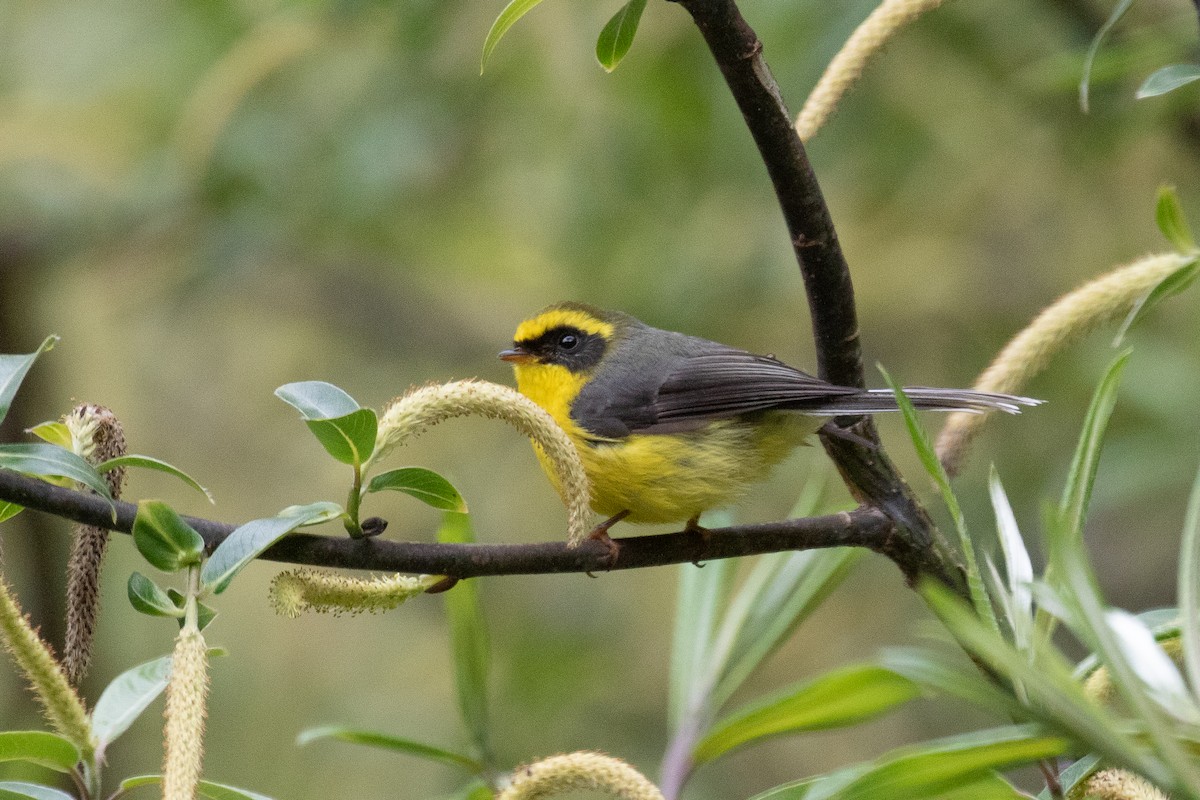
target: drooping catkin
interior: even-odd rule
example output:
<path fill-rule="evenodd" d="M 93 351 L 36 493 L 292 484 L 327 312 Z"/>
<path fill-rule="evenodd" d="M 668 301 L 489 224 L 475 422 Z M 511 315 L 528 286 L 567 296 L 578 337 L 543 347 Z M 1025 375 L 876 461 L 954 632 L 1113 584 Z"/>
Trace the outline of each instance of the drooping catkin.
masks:
<path fill-rule="evenodd" d="M 363 578 L 330 572 L 301 568 L 280 573 L 273 579 L 269 593 L 269 599 L 276 612 L 284 616 L 295 618 L 305 611 L 320 613 L 372 613 L 394 609 L 410 598 L 422 593 L 443 580 L 442 576 L 420 576 L 388 575 Z"/>
<path fill-rule="evenodd" d="M 899 29 L 913 21 L 922 14 L 939 6 L 945 0 L 883 0 L 854 32 L 831 61 L 806 101 L 796 121 L 795 127 L 802 141 L 808 142 L 831 116 L 842 98 L 860 77 L 868 62 Z"/>
<path fill-rule="evenodd" d="M 66 599 L 66 626 L 62 664 L 71 683 L 78 686 L 86 674 L 91 662 L 94 634 L 100 608 L 100 575 L 110 533 L 101 527 L 76 524 L 73 530 L 72 546 L 69 559 Z M 80 404 L 62 420 L 70 433 L 74 452 L 94 466 L 109 459 L 126 454 L 126 444 L 122 425 L 110 409 L 93 404 Z M 105 473 L 105 480 L 114 499 L 119 498 L 124 484 L 125 468 L 116 468 Z"/>
<path fill-rule="evenodd" d="M 1053 356 L 1070 344 L 1101 325 L 1125 317 L 1143 297 L 1163 280 L 1190 261 L 1191 257 L 1172 252 L 1147 256 L 1100 276 L 1068 293 L 1043 310 L 1034 321 L 1009 342 L 971 387 L 981 391 L 1013 394 L 1021 392 L 1030 380 L 1045 368 Z M 936 452 L 948 473 L 953 476 L 960 470 L 971 443 L 990 415 L 957 412 L 949 415 L 937 439 Z"/>
<path fill-rule="evenodd" d="M 11 588 L 0 575 L 0 639 L 25 677 L 32 691 L 42 707 L 44 715 L 54 729 L 77 746 L 86 761 L 95 750 L 88 715 L 83 702 L 68 681 L 65 673 L 50 648 L 33 627 L 29 619 L 23 612 Z"/>
<path fill-rule="evenodd" d="M 480 380 L 463 380 L 449 383 L 417 387 L 389 403 L 380 421 L 374 460 L 435 424 L 452 418 L 471 415 L 503 420 L 532 439 L 541 449 L 557 474 L 559 492 L 568 510 L 568 546 L 576 546 L 590 532 L 589 483 L 577 451 L 566 434 L 542 408 L 511 388 Z"/>
<path fill-rule="evenodd" d="M 643 775 L 624 761 L 601 753 L 584 751 L 553 756 L 513 770 L 511 785 L 498 795 L 497 800 L 540 800 L 573 791 L 587 790 L 600 791 L 625 800 L 665 800 L 662 792 Z"/>
<path fill-rule="evenodd" d="M 163 800 L 194 800 L 201 774 L 208 680 L 206 643 L 202 634 L 193 624 L 187 624 L 181 630 L 177 638 L 172 658 L 171 675 L 166 691 L 163 780 Z"/>

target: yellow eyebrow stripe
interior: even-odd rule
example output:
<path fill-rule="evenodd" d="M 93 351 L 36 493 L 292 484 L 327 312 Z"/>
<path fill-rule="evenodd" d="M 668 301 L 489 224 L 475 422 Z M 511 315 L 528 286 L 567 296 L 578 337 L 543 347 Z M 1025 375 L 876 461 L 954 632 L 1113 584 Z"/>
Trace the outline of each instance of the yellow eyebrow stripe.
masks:
<path fill-rule="evenodd" d="M 595 334 L 606 339 L 611 338 L 614 332 L 613 325 L 577 309 L 551 309 L 519 324 L 513 341 L 522 342 L 535 340 L 548 331 L 560 327 L 573 327 L 589 334 Z"/>

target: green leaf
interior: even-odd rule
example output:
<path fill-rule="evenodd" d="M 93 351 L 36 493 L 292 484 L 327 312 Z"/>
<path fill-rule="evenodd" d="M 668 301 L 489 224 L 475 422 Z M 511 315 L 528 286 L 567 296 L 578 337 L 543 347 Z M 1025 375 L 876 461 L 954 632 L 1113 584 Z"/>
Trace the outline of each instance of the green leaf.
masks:
<path fill-rule="evenodd" d="M 200 563 L 204 550 L 204 542 L 201 536 L 193 529 L 171 508 L 163 502 L 154 500 L 144 500 L 139 503 L 133 529 L 134 544 L 145 559 L 155 567 L 165 572 L 175 572 L 187 566 Z"/>
<path fill-rule="evenodd" d="M 542 0 L 511 0 L 493 23 L 485 39 L 482 52 L 480 73 L 482 74 L 493 51 L 500 40 L 509 29 L 522 17 L 539 4 Z"/>
<path fill-rule="evenodd" d="M 204 586 L 218 594 L 224 591 L 238 571 L 280 539 L 300 527 L 318 520 L 325 521 L 341 513 L 340 507 L 330 502 L 317 502 L 309 505 L 288 507 L 275 517 L 253 520 L 238 527 L 219 545 L 204 565 L 200 575 Z"/>
<path fill-rule="evenodd" d="M 1181 646 L 1185 671 L 1194 694 L 1200 699 L 1200 471 L 1198 471 L 1192 487 L 1188 502 L 1179 559 L 1177 594 L 1181 619 Z"/>
<path fill-rule="evenodd" d="M 53 445 L 73 451 L 73 444 L 71 435 L 68 428 L 64 423 L 56 421 L 46 421 L 31 428 L 26 431 Z"/>
<path fill-rule="evenodd" d="M 0 501 L 0 522 L 5 521 L 15 516 L 25 509 L 23 507 L 7 501 Z"/>
<path fill-rule="evenodd" d="M 1065 797 L 1075 797 L 1076 795 L 1073 790 L 1101 767 L 1101 760 L 1099 756 L 1091 754 L 1078 760 L 1069 767 L 1059 773 L 1058 780 Z M 1038 794 L 1037 800 L 1052 800 L 1050 789 L 1046 788 Z"/>
<path fill-rule="evenodd" d="M 986 679 L 977 667 L 961 660 L 955 661 L 943 654 L 926 648 L 905 647 L 885 649 L 881 656 L 880 665 L 894 671 L 926 689 L 958 698 L 996 715 L 1017 718 L 1024 716 L 1019 704 L 1011 693 L 1001 690 L 997 684 Z"/>
<path fill-rule="evenodd" d="M 479 600 L 476 581 L 464 580 L 444 595 L 451 632 L 457 688 L 460 710 L 478 756 L 485 764 L 489 764 L 491 757 L 487 692 L 487 682 L 490 665 L 490 648 L 489 639 Z M 451 512 L 446 512 L 438 534 L 438 541 L 445 543 L 470 543 L 475 539 L 468 515 Z"/>
<path fill-rule="evenodd" d="M 111 504 L 112 498 L 105 481 L 85 460 L 70 451 L 50 444 L 34 443 L 0 445 L 0 469 L 7 469 L 30 475 L 46 477 L 62 477 L 81 483 L 94 491 Z"/>
<path fill-rule="evenodd" d="M 631 47 L 642 15 L 648 0 L 629 0 L 606 24 L 599 35 L 596 46 L 596 58 L 606 71 L 611 72 L 615 69 Z"/>
<path fill-rule="evenodd" d="M 247 790 L 202 780 L 197 783 L 198 795 L 214 800 L 273 800 L 270 797 Z M 143 786 L 160 784 L 162 780 L 162 775 L 144 775 L 124 779 L 120 785 L 120 789 L 126 791 Z"/>
<path fill-rule="evenodd" d="M 197 628 L 202 632 L 213 620 L 219 613 L 205 603 L 197 601 Z M 173 604 L 181 612 L 185 611 L 186 603 L 186 597 L 174 588 L 168 588 L 166 593 Z M 182 613 L 177 617 L 180 628 L 186 623 L 185 617 Z M 214 655 L 217 648 L 209 648 L 209 655 Z M 225 655 L 223 650 L 219 655 Z"/>
<path fill-rule="evenodd" d="M 1108 711 L 1088 699 L 1063 659 L 1048 648 L 1039 648 L 1036 661 L 1032 663 L 1028 651 L 1019 650 L 980 620 L 956 595 L 939 583 L 927 580 L 918 587 L 932 610 L 965 649 L 999 676 L 1021 684 L 1027 698 L 1022 707 L 1027 718 L 1036 719 L 1074 738 L 1114 762 L 1130 765 L 1153 782 L 1163 774 L 1156 761 L 1144 758 L 1144 751 L 1121 727 Z"/>
<path fill-rule="evenodd" d="M 696 746 L 692 756 L 697 764 L 712 760 L 733 749 L 759 739 L 780 734 L 824 729 L 848 725 L 879 715 L 918 696 L 920 691 L 912 682 L 896 673 L 873 664 L 845 667 L 739 711 L 718 723 Z"/>
<path fill-rule="evenodd" d="M 135 571 L 130 576 L 127 583 L 127 596 L 134 609 L 149 616 L 172 617 L 183 617 L 183 610 L 175 605 L 166 592 L 150 579 L 139 572 Z"/>
<path fill-rule="evenodd" d="M 1033 611 L 1032 586 L 1034 575 L 1031 560 L 1012 508 L 994 465 L 992 465 L 989 475 L 989 493 L 997 525 L 997 536 L 1003 556 L 1007 585 L 998 588 L 1004 606 L 1008 611 L 1008 623 L 1013 634 L 1014 642 L 1020 647 L 1028 647 L 1032 645 L 1033 625 Z"/>
<path fill-rule="evenodd" d="M 305 381 L 283 385 L 275 390 L 275 395 L 300 411 L 304 420 L 315 420 L 332 419 L 348 415 L 360 409 L 360 405 L 346 392 L 333 384 L 320 381 Z"/>
<path fill-rule="evenodd" d="M 372 409 L 361 409 L 344 416 L 322 420 L 307 420 L 306 424 L 328 453 L 340 462 L 353 465 L 360 465 L 369 458 L 374 449 L 378 428 L 378 417 Z"/>
<path fill-rule="evenodd" d="M 933 479 L 954 522 L 959 539 L 959 549 L 965 560 L 968 589 L 977 614 L 998 631 L 999 627 L 994 608 L 984 586 L 982 576 L 975 553 L 974 543 L 967 530 L 965 517 L 950 484 L 949 477 L 936 454 L 934 447 L 918 418 L 915 409 L 901 387 L 881 365 L 876 365 L 893 392 L 915 449 L 926 471 Z"/>
<path fill-rule="evenodd" d="M 0 421 L 4 420 L 11 406 L 12 401 L 24 378 L 35 361 L 41 354 L 50 350 L 59 340 L 58 335 L 51 335 L 44 340 L 34 353 L 23 355 L 0 355 Z"/>
<path fill-rule="evenodd" d="M 1084 114 L 1089 113 L 1089 99 L 1090 77 L 1096 56 L 1104 40 L 1110 32 L 1132 5 L 1133 0 L 1120 0 L 1114 8 L 1109 17 L 1097 32 L 1092 41 L 1085 56 L 1079 90 L 1080 96 L 1080 107 Z"/>
<path fill-rule="evenodd" d="M 389 490 L 404 492 L 439 510 L 467 514 L 467 506 L 460 494 L 449 481 L 434 471 L 418 467 L 406 467 L 388 471 L 375 476 L 370 481 L 366 489 L 368 493 Z"/>
<path fill-rule="evenodd" d="M 190 487 L 205 495 L 211 504 L 215 502 L 210 492 L 189 475 L 176 467 L 164 461 L 148 456 L 132 454 L 113 458 L 96 465 L 95 469 L 102 474 L 116 468 L 131 467 L 150 469 L 163 472 L 178 478 Z"/>
<path fill-rule="evenodd" d="M 703 568 L 690 564 L 680 565 L 669 679 L 668 729 L 677 734 L 686 722 L 708 707 L 708 696 L 715 678 L 713 672 L 722 668 L 717 659 L 711 657 L 718 624 L 731 588 L 737 565 L 736 559 L 708 562 Z"/>
<path fill-rule="evenodd" d="M 1151 74 L 1142 84 L 1136 92 L 1136 99 L 1143 99 L 1162 95 L 1200 79 L 1200 65 L 1187 63 L 1164 66 Z"/>
<path fill-rule="evenodd" d="M 761 557 L 731 603 L 722 621 L 717 645 L 732 635 L 733 642 L 712 692 L 712 709 L 720 708 L 771 653 L 775 651 L 810 614 L 817 609 L 842 581 L 866 551 L 854 548 L 837 548 L 825 550 L 775 554 Z"/>
<path fill-rule="evenodd" d="M 24 761 L 65 773 L 70 772 L 80 760 L 79 750 L 72 742 L 56 734 L 39 731 L 0 731 L 0 762 L 11 761 Z"/>
<path fill-rule="evenodd" d="M 470 782 L 459 790 L 450 795 L 449 800 L 493 800 L 495 796 L 494 792 L 487 784 L 479 780 Z"/>
<path fill-rule="evenodd" d="M 1115 406 L 1121 375 L 1128 361 L 1131 351 L 1127 350 L 1117 356 L 1107 369 L 1093 396 L 1086 415 L 1082 433 L 1075 451 L 1058 511 L 1067 533 L 1073 537 L 1081 540 L 1083 527 L 1099 462 L 1106 427 Z"/>
<path fill-rule="evenodd" d="M 125 731 L 166 688 L 171 670 L 171 656 L 164 656 L 136 666 L 122 673 L 105 688 L 98 701 L 92 714 L 92 732 L 98 743 L 98 749 L 102 751 Z"/>
<path fill-rule="evenodd" d="M 302 746 L 318 740 L 331 739 L 356 744 L 361 744 L 411 755 L 428 760 L 449 764 L 463 769 L 473 775 L 481 775 L 485 770 L 484 765 L 478 761 L 458 753 L 411 740 L 376 732 L 358 730 L 339 726 L 325 726 L 306 730 L 297 736 L 296 745 Z"/>
<path fill-rule="evenodd" d="M 1175 187 L 1165 185 L 1159 187 L 1156 208 L 1156 221 L 1160 230 L 1172 245 L 1182 253 L 1193 253 L 1198 249 L 1185 215 Z"/>
<path fill-rule="evenodd" d="M 822 800 L 836 796 L 840 800 L 911 800 L 917 798 L 938 797 L 963 785 L 990 778 L 993 771 L 1056 757 L 1067 751 L 1069 742 L 1065 737 L 1046 732 L 1040 725 L 1022 725 L 968 733 L 950 737 L 886 755 L 865 772 L 858 772 L 848 784 L 835 773 L 814 786 L 805 796 L 806 800 Z M 1007 797 L 1021 797 L 1013 790 Z"/>
<path fill-rule="evenodd" d="M 11 798 L 18 798 L 22 800 L 74 800 L 73 796 L 60 790 L 36 784 L 16 781 L 0 781 L 0 800 L 7 800 Z"/>

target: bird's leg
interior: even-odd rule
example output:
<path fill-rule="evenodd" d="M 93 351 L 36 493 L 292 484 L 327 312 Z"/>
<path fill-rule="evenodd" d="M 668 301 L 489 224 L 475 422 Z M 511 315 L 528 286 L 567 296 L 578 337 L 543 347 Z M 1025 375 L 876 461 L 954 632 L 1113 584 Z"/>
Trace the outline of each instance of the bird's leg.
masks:
<path fill-rule="evenodd" d="M 838 426 L 831 420 L 823 425 L 818 432 L 874 450 L 879 449 L 877 444 L 859 435 L 848 429 L 842 428 Z"/>
<path fill-rule="evenodd" d="M 697 514 L 688 520 L 685 526 L 685 532 L 691 534 L 699 536 L 701 545 L 701 555 L 692 562 L 694 566 L 703 567 L 702 562 L 709 538 L 709 529 L 702 527 L 699 523 L 700 514 Z"/>
<path fill-rule="evenodd" d="M 612 516 L 598 525 L 588 534 L 587 538 L 601 542 L 608 550 L 608 568 L 611 569 L 616 562 L 619 553 L 620 545 L 609 536 L 608 532 L 611 527 L 629 515 L 630 510 L 626 509 Z"/>

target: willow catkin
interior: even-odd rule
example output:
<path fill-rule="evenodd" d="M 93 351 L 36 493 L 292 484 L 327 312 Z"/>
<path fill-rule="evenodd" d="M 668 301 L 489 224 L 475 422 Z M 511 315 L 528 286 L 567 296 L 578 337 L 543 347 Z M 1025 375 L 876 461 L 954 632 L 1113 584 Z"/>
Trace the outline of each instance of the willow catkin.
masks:
<path fill-rule="evenodd" d="M 362 578 L 338 573 L 303 568 L 280 573 L 273 579 L 268 598 L 276 612 L 284 616 L 295 618 L 305 611 L 320 613 L 372 613 L 394 609 L 406 601 L 444 580 L 443 576 L 411 576 L 397 575 Z"/>
<path fill-rule="evenodd" d="M 207 655 L 204 637 L 194 624 L 187 624 L 180 630 L 172 656 L 171 675 L 166 691 L 163 780 L 163 800 L 194 800 L 201 773 L 208 684 Z"/>
<path fill-rule="evenodd" d="M 842 98 L 860 77 L 868 62 L 899 29 L 913 21 L 922 14 L 939 6 L 945 0 L 883 0 L 854 32 L 831 61 L 806 101 L 796 121 L 795 127 L 802 141 L 808 142 L 829 118 Z"/>
<path fill-rule="evenodd" d="M 662 792 L 643 775 L 624 761 L 601 753 L 584 751 L 553 756 L 513 770 L 511 785 L 498 795 L 497 800 L 540 800 L 573 791 L 588 790 L 603 792 L 625 800 L 665 800 Z"/>
<path fill-rule="evenodd" d="M 1081 783 L 1069 794 L 1069 800 L 1082 800 L 1086 798 L 1093 800 L 1169 800 L 1167 795 L 1140 776 L 1124 770 L 1114 769 L 1105 769 L 1097 772 Z"/>
<path fill-rule="evenodd" d="M 82 701 L 68 681 L 65 673 L 48 645 L 39 635 L 21 609 L 11 588 L 0 575 L 0 640 L 24 675 L 51 726 L 60 734 L 76 745 L 85 759 L 89 759 L 94 749 L 88 714 Z"/>
<path fill-rule="evenodd" d="M 66 600 L 66 629 L 64 639 L 63 665 L 71 684 L 78 686 L 86 674 L 91 662 L 94 635 L 100 607 L 100 574 L 110 535 L 106 529 L 89 525 L 75 524 L 69 561 Z M 81 404 L 63 419 L 71 435 L 73 451 L 94 466 L 115 457 L 126 455 L 126 444 L 122 425 L 110 409 L 93 404 Z M 117 468 L 106 472 L 105 479 L 112 497 L 118 500 L 124 484 L 125 468 Z"/>
<path fill-rule="evenodd" d="M 1009 342 L 977 380 L 972 388 L 980 391 L 1013 394 L 1022 391 L 1028 382 L 1045 368 L 1053 356 L 1070 344 L 1101 325 L 1124 317 L 1159 283 L 1189 262 L 1192 258 L 1174 253 L 1147 256 L 1103 275 L 1073 290 L 1042 311 L 1034 321 Z M 954 475 L 960 470 L 970 444 L 990 415 L 957 412 L 949 415 L 937 439 L 936 452 L 948 473 Z"/>
<path fill-rule="evenodd" d="M 590 533 L 589 483 L 578 453 L 566 434 L 545 411 L 523 395 L 508 387 L 480 380 L 464 380 L 449 383 L 421 386 L 392 401 L 385 410 L 379 424 L 374 460 L 435 424 L 455 417 L 480 416 L 505 421 L 533 440 L 555 472 L 559 493 L 568 510 L 568 546 L 577 546 Z"/>

